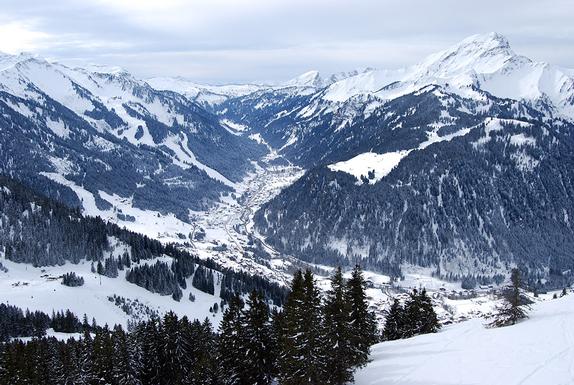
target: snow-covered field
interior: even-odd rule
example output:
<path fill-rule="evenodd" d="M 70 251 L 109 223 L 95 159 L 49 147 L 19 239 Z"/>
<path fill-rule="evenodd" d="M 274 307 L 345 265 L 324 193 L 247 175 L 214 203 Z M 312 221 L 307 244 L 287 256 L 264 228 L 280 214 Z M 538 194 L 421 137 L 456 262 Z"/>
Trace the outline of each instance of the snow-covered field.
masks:
<path fill-rule="evenodd" d="M 169 296 L 161 296 L 129 282 L 124 279 L 125 272 L 120 271 L 119 278 L 110 278 L 91 273 L 91 263 L 85 262 L 76 265 L 69 263 L 59 266 L 37 268 L 26 264 L 19 264 L 0 258 L 2 264 L 8 269 L 8 273 L 0 273 L 0 303 L 6 303 L 25 309 L 42 311 L 50 315 L 53 311 L 70 310 L 81 318 L 85 313 L 90 321 L 95 318 L 99 325 L 107 324 L 111 326 L 120 324 L 127 327 L 127 321 L 132 318 L 107 298 L 114 294 L 139 303 L 160 315 L 171 310 L 182 316 L 186 315 L 191 319 L 203 319 L 208 315 L 214 325 L 220 324 L 221 312 L 214 314 L 209 312 L 209 308 L 220 301 L 219 297 L 204 293 L 192 287 L 190 278 L 187 282 L 187 289 L 183 291 L 183 296 L 178 303 Z M 84 278 L 85 284 L 80 287 L 69 287 L 61 284 L 60 276 L 71 271 Z M 196 297 L 194 302 L 189 301 L 190 291 Z M 219 285 L 216 284 L 216 293 L 219 293 Z"/>
<path fill-rule="evenodd" d="M 85 313 L 90 321 L 94 317 L 99 324 L 127 324 L 128 319 L 147 318 L 144 314 L 129 315 L 108 299 L 115 294 L 131 302 L 137 300 L 138 309 L 147 309 L 160 315 L 170 310 L 193 319 L 203 319 L 207 316 L 217 326 L 221 319 L 221 312 L 214 314 L 209 312 L 210 307 L 219 302 L 220 287 L 216 280 L 215 296 L 204 293 L 194 288 L 189 278 L 181 300 L 177 302 L 169 296 L 163 296 L 149 291 L 125 280 L 125 271 L 119 271 L 119 278 L 108 278 L 91 272 L 91 263 L 84 261 L 77 265 L 68 263 L 63 266 L 53 266 L 38 268 L 24 264 L 18 264 L 5 259 L 0 252 L 0 262 L 9 272 L 0 272 L 0 303 L 7 303 L 24 309 L 39 310 L 48 313 L 69 309 L 81 318 Z M 133 208 L 131 201 L 105 195 L 108 200 L 113 200 L 117 209 L 136 218 L 135 222 L 117 221 L 118 225 L 166 242 L 182 242 L 177 233 L 193 234 L 201 228 L 205 233 L 205 239 L 191 241 L 189 250 L 202 258 L 210 258 L 230 268 L 264 276 L 279 282 L 286 283 L 290 282 L 289 262 L 281 259 L 272 260 L 268 266 L 257 261 L 245 252 L 249 246 L 248 234 L 255 236 L 252 223 L 253 213 L 265 202 L 301 175 L 301 170 L 295 167 L 269 167 L 263 168 L 258 166 L 257 171 L 235 186 L 237 193 L 223 198 L 221 202 L 206 212 L 195 212 L 190 223 L 185 223 L 171 215 L 161 215 L 157 212 Z M 76 191 L 83 199 L 86 214 L 99 215 L 108 220 L 114 219 L 113 215 L 106 216 L 94 203 L 93 195 L 79 187 Z M 60 277 L 67 272 L 74 272 L 85 279 L 85 284 L 80 287 L 62 286 Z M 125 247 L 112 240 L 113 255 L 117 257 L 126 251 Z M 195 302 L 188 301 L 190 292 L 195 296 Z M 155 263 L 154 260 L 141 263 Z M 277 155 L 272 153 L 269 160 Z"/>
<path fill-rule="evenodd" d="M 355 379 L 357 385 L 502 385 L 559 385 L 574 384 L 574 294 L 559 299 L 543 301 L 535 304 L 528 320 L 513 326 L 496 329 L 490 329 L 483 327 L 486 321 L 482 319 L 475 319 L 446 327 L 437 334 L 418 336 L 410 339 L 380 343 L 374 346 L 372 353 L 372 362 L 358 372 Z"/>

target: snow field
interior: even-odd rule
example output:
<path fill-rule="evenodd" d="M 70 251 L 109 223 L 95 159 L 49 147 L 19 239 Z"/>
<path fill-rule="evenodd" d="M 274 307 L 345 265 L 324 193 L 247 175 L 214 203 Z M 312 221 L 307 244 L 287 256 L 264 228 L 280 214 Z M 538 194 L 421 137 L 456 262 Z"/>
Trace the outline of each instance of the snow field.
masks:
<path fill-rule="evenodd" d="M 420 385 L 424 384 L 443 385 L 559 385 L 574 384 L 574 299 L 574 295 L 569 295 L 563 298 L 536 303 L 528 319 L 516 325 L 497 329 L 484 328 L 485 319 L 476 319 L 453 325 L 447 326 L 436 334 L 425 335 L 403 340 L 384 342 L 374 346 L 372 352 L 372 362 L 357 372 L 356 385 Z"/>

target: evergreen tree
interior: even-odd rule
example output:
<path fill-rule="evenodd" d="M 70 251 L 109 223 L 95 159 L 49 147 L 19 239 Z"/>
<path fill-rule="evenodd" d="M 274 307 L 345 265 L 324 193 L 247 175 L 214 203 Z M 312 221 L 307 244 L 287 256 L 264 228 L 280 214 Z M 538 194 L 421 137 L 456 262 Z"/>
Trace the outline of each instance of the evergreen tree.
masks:
<path fill-rule="evenodd" d="M 288 297 L 284 310 L 284 316 L 280 333 L 279 381 L 283 385 L 312 385 L 324 383 L 325 375 L 325 368 L 324 345 L 321 300 L 318 289 L 315 284 L 312 272 L 307 270 L 304 276 L 300 271 L 296 273 L 292 282 L 291 293 Z"/>
<path fill-rule="evenodd" d="M 159 368 L 163 365 L 162 342 L 159 333 L 157 320 L 153 319 L 139 326 L 135 332 L 140 350 L 137 359 L 140 370 L 140 378 L 142 385 L 156 385 L 161 383 Z"/>
<path fill-rule="evenodd" d="M 53 341 L 49 345 L 49 353 L 46 359 L 46 363 L 48 364 L 49 376 L 49 383 L 58 384 L 63 384 L 67 383 L 66 372 L 70 369 L 65 367 L 64 360 L 61 354 L 61 350 L 59 348 L 59 342 Z"/>
<path fill-rule="evenodd" d="M 114 382 L 120 385 L 142 385 L 138 377 L 138 365 L 136 361 L 136 354 L 133 349 L 133 344 L 128 336 L 120 326 L 119 326 L 114 329 L 113 335 L 113 343 L 114 361 L 113 376 Z"/>
<path fill-rule="evenodd" d="M 436 313 L 433 308 L 431 300 L 427 293 L 425 288 L 423 288 L 420 293 L 418 302 L 420 307 L 419 312 L 419 318 L 417 334 L 422 334 L 433 333 L 437 332 L 440 328 L 440 324 Z"/>
<path fill-rule="evenodd" d="M 386 313 L 385 321 L 385 325 L 383 335 L 383 340 L 395 340 L 403 338 L 403 336 L 405 325 L 404 314 L 404 310 L 397 298 L 395 298 L 390 308 Z"/>
<path fill-rule="evenodd" d="M 347 284 L 347 300 L 351 308 L 350 318 L 351 326 L 351 332 L 350 339 L 353 350 L 351 364 L 358 366 L 363 366 L 367 363 L 370 352 L 370 346 L 378 342 L 378 334 L 376 318 L 374 313 L 369 311 L 365 288 L 365 283 L 360 266 L 356 265 Z"/>
<path fill-rule="evenodd" d="M 396 298 L 387 314 L 383 338 L 386 340 L 393 340 L 403 338 L 409 338 L 416 335 L 436 332 L 440 327 L 436 313 L 433 308 L 431 299 L 427 294 L 426 289 L 422 288 L 421 292 L 415 289 L 411 292 L 409 298 L 403 307 Z"/>
<path fill-rule="evenodd" d="M 62 284 L 66 286 L 73 287 L 82 286 L 84 283 L 84 278 L 76 275 L 74 272 L 69 272 L 71 273 L 67 273 L 62 276 Z"/>
<path fill-rule="evenodd" d="M 284 313 L 277 309 L 273 309 L 271 313 L 271 330 L 270 353 L 272 357 L 272 366 L 271 371 L 274 378 L 278 378 L 280 365 L 279 364 L 279 359 L 281 352 L 282 344 L 280 343 L 281 339 L 284 322 Z"/>
<path fill-rule="evenodd" d="M 223 383 L 219 378 L 218 373 L 216 368 L 217 364 L 213 359 L 213 352 L 217 350 L 216 342 L 211 323 L 207 317 L 202 324 L 197 320 L 192 323 L 193 334 L 191 336 L 193 342 L 191 355 L 193 359 L 191 374 L 187 384 L 194 385 L 218 385 Z"/>
<path fill-rule="evenodd" d="M 242 326 L 242 313 L 243 303 L 239 296 L 235 296 L 231 300 L 227 309 L 224 313 L 220 328 L 220 334 L 218 344 L 218 359 L 221 369 L 221 376 L 225 385 L 230 385 L 243 384 L 242 381 L 244 374 L 244 361 L 245 357 Z"/>
<path fill-rule="evenodd" d="M 178 318 L 174 312 L 170 311 L 164 315 L 161 331 L 161 335 L 164 360 L 161 367 L 161 379 L 166 384 L 181 385 L 186 374 L 187 367 L 181 361 L 188 356 L 189 352 L 187 344 L 180 331 L 180 326 Z"/>
<path fill-rule="evenodd" d="M 100 260 L 99 262 L 98 260 L 97 265 L 97 270 L 96 268 L 97 274 L 102 275 L 104 272 L 104 268 Z"/>
<path fill-rule="evenodd" d="M 278 348 L 278 377 L 280 385 L 296 385 L 303 382 L 299 380 L 300 365 L 302 367 L 301 342 L 302 327 L 301 322 L 303 315 L 304 281 L 301 271 L 297 271 L 294 275 L 291 285 L 291 292 L 288 296 L 281 315 L 275 318 L 277 332 Z"/>
<path fill-rule="evenodd" d="M 91 385 L 95 383 L 96 379 L 93 366 L 94 359 L 93 350 L 93 340 L 88 330 L 85 330 L 81 341 L 79 345 L 77 358 L 76 371 L 73 382 L 74 384 L 83 385 Z"/>
<path fill-rule="evenodd" d="M 92 356 L 93 362 L 92 366 L 96 384 L 101 384 L 103 385 L 112 383 L 113 377 L 113 369 L 114 363 L 113 346 L 109 330 L 106 324 L 104 328 L 96 330 L 92 348 Z"/>
<path fill-rule="evenodd" d="M 359 338 L 354 339 L 351 315 L 352 310 L 342 273 L 340 267 L 335 270 L 335 272 L 331 279 L 331 289 L 327 294 L 324 306 L 324 329 L 325 333 L 326 383 L 336 385 L 341 385 L 353 381 L 354 363 L 356 352 L 359 348 L 352 345 L 352 342 L 360 343 Z"/>
<path fill-rule="evenodd" d="M 511 285 L 505 291 L 503 297 L 503 304 L 497 308 L 497 313 L 494 318 L 494 319 L 489 325 L 493 327 L 499 327 L 513 325 L 519 321 L 528 317 L 527 312 L 529 308 L 528 305 L 524 304 L 520 291 L 522 283 L 519 269 L 513 269 L 511 272 Z"/>
<path fill-rule="evenodd" d="M 325 352 L 324 348 L 325 344 L 322 311 L 322 305 L 320 291 L 315 283 L 314 276 L 311 270 L 306 270 L 304 277 L 304 284 L 305 292 L 303 304 L 303 309 L 307 309 L 303 313 L 303 319 L 304 331 L 302 335 L 304 339 L 302 344 L 304 355 L 307 359 L 305 369 L 305 374 L 304 378 L 308 379 L 312 384 L 322 383 L 325 377 Z"/>
<path fill-rule="evenodd" d="M 413 289 L 408 299 L 405 303 L 404 308 L 404 326 L 402 334 L 403 338 L 409 338 L 417 334 L 420 327 L 421 320 L 421 316 L 420 309 L 421 311 L 420 297 L 417 289 Z"/>
<path fill-rule="evenodd" d="M 266 385 L 270 384 L 272 379 L 273 357 L 271 334 L 271 326 L 269 320 L 269 310 L 261 294 L 253 290 L 250 294 L 246 304 L 247 306 L 243 313 L 243 338 L 245 353 L 244 363 L 245 367 L 245 378 L 243 383 L 253 385 Z"/>

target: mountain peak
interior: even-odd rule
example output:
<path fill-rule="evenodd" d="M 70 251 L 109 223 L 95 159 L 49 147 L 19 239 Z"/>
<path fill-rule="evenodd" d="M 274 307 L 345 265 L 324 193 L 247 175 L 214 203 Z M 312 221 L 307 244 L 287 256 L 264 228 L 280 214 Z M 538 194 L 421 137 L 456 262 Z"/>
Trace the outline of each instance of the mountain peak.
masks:
<path fill-rule="evenodd" d="M 4 70 L 8 69 L 25 62 L 32 61 L 37 61 L 39 62 L 46 60 L 35 54 L 30 53 L 26 52 L 22 52 L 16 55 L 3 52 L 0 52 L 0 70 Z"/>
<path fill-rule="evenodd" d="M 496 48 L 510 49 L 510 45 L 507 38 L 503 35 L 494 31 L 489 33 L 481 34 L 476 34 L 468 37 L 461 41 L 457 46 L 471 45 L 474 47 L 481 47 L 485 49 L 498 49 Z"/>
<path fill-rule="evenodd" d="M 418 77 L 423 76 L 428 76 L 440 78 L 448 77 L 470 72 L 473 72 L 485 74 L 494 72 L 498 70 L 511 59 L 517 56 L 512 50 L 508 41 L 503 35 L 495 32 L 490 33 L 474 35 L 467 38 L 445 50 L 432 55 L 418 65 L 414 75 Z"/>
<path fill-rule="evenodd" d="M 292 79 L 285 83 L 286 86 L 293 87 L 291 86 L 298 87 L 319 87 L 323 85 L 323 80 L 321 77 L 319 72 L 315 70 L 311 70 L 300 75 Z"/>
<path fill-rule="evenodd" d="M 122 67 L 118 66 L 114 66 L 106 65 L 95 63 L 89 63 L 85 65 L 77 68 L 78 69 L 84 70 L 92 73 L 96 73 L 113 75 L 128 74 L 128 71 Z"/>

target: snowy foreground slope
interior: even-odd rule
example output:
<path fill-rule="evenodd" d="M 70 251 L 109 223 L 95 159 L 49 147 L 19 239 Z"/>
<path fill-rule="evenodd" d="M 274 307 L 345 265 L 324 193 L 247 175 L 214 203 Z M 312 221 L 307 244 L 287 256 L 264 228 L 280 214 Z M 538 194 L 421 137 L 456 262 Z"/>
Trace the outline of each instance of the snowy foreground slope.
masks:
<path fill-rule="evenodd" d="M 446 327 L 439 333 L 379 344 L 373 348 L 372 362 L 356 374 L 356 385 L 423 385 L 471 385 L 553 385 L 574 384 L 574 296 L 570 295 L 560 299 L 539 303 L 534 306 L 529 319 L 517 325 L 498 329 L 485 329 L 484 320 L 476 319 Z"/>

